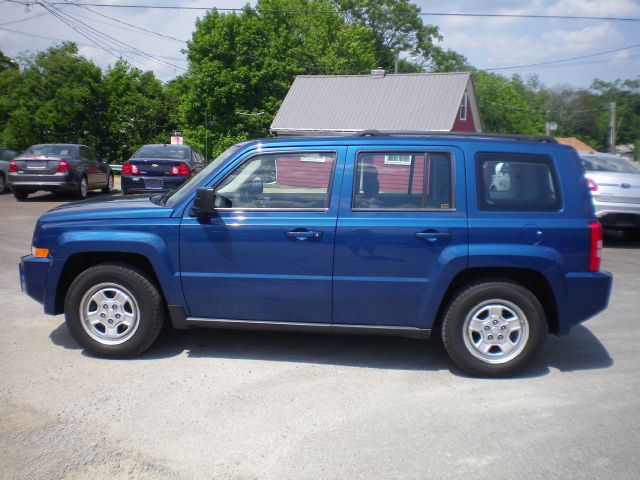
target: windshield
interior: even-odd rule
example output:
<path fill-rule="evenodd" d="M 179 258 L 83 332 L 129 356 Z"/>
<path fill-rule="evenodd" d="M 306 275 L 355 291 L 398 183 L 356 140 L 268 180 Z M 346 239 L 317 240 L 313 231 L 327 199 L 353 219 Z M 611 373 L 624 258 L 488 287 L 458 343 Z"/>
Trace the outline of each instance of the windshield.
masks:
<path fill-rule="evenodd" d="M 187 158 L 189 149 L 187 147 L 172 145 L 147 145 L 149 146 L 144 146 L 134 153 L 133 158 L 160 158 L 183 159 Z"/>
<path fill-rule="evenodd" d="M 640 174 L 640 170 L 639 170 L 624 159 L 611 157 L 587 156 L 589 157 L 582 157 L 583 164 L 586 171 L 597 171 Z"/>
<path fill-rule="evenodd" d="M 166 206 L 173 208 L 181 199 L 195 191 L 200 185 L 202 181 L 214 171 L 224 164 L 227 160 L 239 151 L 246 143 L 246 142 L 235 145 L 229 148 L 210 163 L 206 167 L 190 180 L 175 190 L 169 193 L 167 197 L 164 199 Z"/>
<path fill-rule="evenodd" d="M 68 155 L 73 151 L 73 146 L 67 145 L 35 145 L 28 148 L 22 155 Z"/>

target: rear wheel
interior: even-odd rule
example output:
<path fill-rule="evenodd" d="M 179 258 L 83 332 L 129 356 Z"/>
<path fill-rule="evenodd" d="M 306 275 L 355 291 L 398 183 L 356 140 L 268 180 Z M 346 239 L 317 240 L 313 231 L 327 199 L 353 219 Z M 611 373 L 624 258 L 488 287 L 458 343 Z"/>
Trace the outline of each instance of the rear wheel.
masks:
<path fill-rule="evenodd" d="M 452 361 L 464 372 L 472 375 L 493 377 L 511 375 L 523 369 L 538 352 L 543 345 L 547 329 L 547 323 L 543 308 L 537 298 L 527 289 L 521 285 L 508 281 L 492 281 L 469 285 L 458 293 L 450 304 L 445 315 L 442 331 L 444 345 Z"/>
<path fill-rule="evenodd" d="M 2 193 L 5 191 L 6 187 L 6 183 L 4 175 L 1 172 L 0 174 L 0 193 Z"/>
<path fill-rule="evenodd" d="M 90 268 L 81 273 L 72 283 L 67 293 L 65 301 L 65 317 L 67 325 L 74 339 L 89 352 L 102 357 L 125 358 L 141 354 L 155 341 L 161 329 L 164 318 L 164 310 L 162 298 L 157 288 L 144 273 L 123 264 L 102 264 Z"/>
<path fill-rule="evenodd" d="M 113 173 L 109 173 L 109 174 L 106 185 L 105 186 L 102 190 L 102 194 L 103 193 L 107 194 L 112 192 L 113 191 L 114 183 L 114 178 Z"/>
<path fill-rule="evenodd" d="M 83 199 L 87 198 L 88 192 L 88 182 L 87 178 L 84 174 L 81 178 L 77 188 L 76 193 L 77 198 L 82 199 Z"/>

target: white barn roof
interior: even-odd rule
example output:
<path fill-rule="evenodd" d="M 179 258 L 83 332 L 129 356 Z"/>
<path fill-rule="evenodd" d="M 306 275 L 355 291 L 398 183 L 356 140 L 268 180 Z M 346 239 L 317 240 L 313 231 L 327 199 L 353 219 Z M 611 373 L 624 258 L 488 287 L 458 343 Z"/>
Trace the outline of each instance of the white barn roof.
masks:
<path fill-rule="evenodd" d="M 474 117 L 478 116 L 470 73 L 387 74 L 373 72 L 369 75 L 298 76 L 293 83 L 271 125 L 271 132 L 278 135 L 314 133 L 347 133 L 370 129 L 389 130 L 450 131 L 457 116 L 464 91 L 468 89 Z M 480 126 L 478 117 L 475 125 Z"/>

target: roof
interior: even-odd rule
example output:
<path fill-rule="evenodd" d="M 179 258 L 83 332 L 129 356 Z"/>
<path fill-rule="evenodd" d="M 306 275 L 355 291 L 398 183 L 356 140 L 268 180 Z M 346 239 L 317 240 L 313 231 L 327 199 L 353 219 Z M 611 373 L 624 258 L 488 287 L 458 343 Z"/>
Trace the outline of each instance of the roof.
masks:
<path fill-rule="evenodd" d="M 557 142 L 562 144 L 571 146 L 579 151 L 592 152 L 596 150 L 580 140 L 574 137 L 556 137 Z"/>
<path fill-rule="evenodd" d="M 271 131 L 275 133 L 300 132 L 356 132 L 369 129 L 393 130 L 446 131 L 451 130 L 459 109 L 462 96 L 470 81 L 470 72 L 458 73 L 344 75 L 326 76 L 298 76 L 293 83 L 271 126 Z"/>

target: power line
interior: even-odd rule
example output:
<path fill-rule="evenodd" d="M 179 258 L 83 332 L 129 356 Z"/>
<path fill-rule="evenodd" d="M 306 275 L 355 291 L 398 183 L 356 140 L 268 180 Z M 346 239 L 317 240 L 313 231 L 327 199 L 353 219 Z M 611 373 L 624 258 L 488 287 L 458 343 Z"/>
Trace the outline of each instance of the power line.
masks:
<path fill-rule="evenodd" d="M 20 23 L 27 21 L 44 16 L 45 14 L 46 16 L 46 12 L 42 12 L 33 16 L 8 22 L 0 23 L 0 26 L 10 25 Z"/>
<path fill-rule="evenodd" d="M 262 13 L 300 14 L 305 15 L 332 15 L 339 12 L 312 10 L 267 9 L 245 8 L 220 8 L 212 6 L 152 5 L 129 4 L 111 4 L 82 2 L 73 4 L 80 7 L 120 8 L 123 9 L 155 9 L 174 10 L 203 11 L 214 10 L 228 12 L 242 12 L 247 10 Z M 534 19 L 549 19 L 615 21 L 640 22 L 640 18 L 628 17 L 589 16 L 567 15 L 520 14 L 498 13 L 472 13 L 450 12 L 407 12 L 405 15 L 431 16 L 471 17 L 480 18 L 511 18 Z M 27 6 L 36 4 L 39 2 L 31 1 L 7 0 L 15 3 L 19 3 Z M 66 2 L 50 2 L 51 5 L 66 5 Z"/>
<path fill-rule="evenodd" d="M 487 71 L 492 71 L 509 70 L 533 67 L 536 66 L 540 66 L 566 62 L 603 55 L 640 47 L 640 43 L 628 46 L 619 48 L 606 51 L 589 54 L 585 55 L 562 59 L 549 61 L 541 62 L 530 64 L 486 69 L 481 69 Z"/>
<path fill-rule="evenodd" d="M 150 70 L 155 68 L 147 64 L 143 61 L 133 57 L 135 55 L 143 58 L 150 55 L 113 38 L 95 29 L 91 29 L 73 17 L 50 5 L 47 1 L 37 2 L 42 7 L 79 34 L 87 39 L 98 48 L 103 50 L 116 58 L 124 57 L 135 63 L 139 64 Z M 112 49 L 114 43 L 123 45 L 134 50 L 134 53 L 117 55 Z M 160 62 L 173 66 L 174 65 L 151 56 L 151 58 L 155 59 Z M 177 68 L 186 71 L 186 69 L 176 66 Z M 163 72 L 165 75 L 172 75 L 167 72 Z"/>
<path fill-rule="evenodd" d="M 108 22 L 102 22 L 99 20 L 81 16 L 76 14 L 78 17 L 87 19 L 96 22 L 98 22 L 117 27 L 121 28 L 125 28 L 118 24 L 124 24 L 139 31 L 148 33 L 157 36 L 165 38 L 182 43 L 187 43 L 186 40 L 179 39 L 159 32 L 154 31 L 138 26 L 128 23 L 120 19 L 109 16 L 95 11 L 88 7 L 83 6 L 83 8 L 88 11 L 94 14 L 117 22 L 117 24 L 113 24 Z M 82 6 L 80 4 L 67 1 L 67 5 L 72 6 Z"/>
<path fill-rule="evenodd" d="M 16 34 L 23 35 L 46 40 L 64 42 L 70 40 L 56 37 L 52 37 L 40 35 L 28 32 L 24 32 L 7 28 L 0 28 L 0 30 L 10 32 Z M 153 56 L 170 60 L 187 61 L 187 59 L 185 58 L 166 56 L 156 54 L 152 54 Z M 90 44 L 81 42 L 73 41 L 76 45 L 85 47 L 96 48 L 95 44 Z M 121 53 L 125 54 L 129 54 L 136 53 L 132 50 L 119 49 L 114 48 L 111 50 Z"/>
<path fill-rule="evenodd" d="M 36 3 L 44 8 L 50 13 L 74 30 L 95 44 L 96 46 L 117 57 L 114 53 L 104 46 L 105 44 L 112 48 L 114 43 L 123 46 L 134 51 L 137 56 L 150 58 L 156 61 L 183 71 L 187 71 L 187 69 L 161 59 L 130 45 L 123 42 L 97 29 L 88 26 L 69 14 L 53 6 L 51 2 L 42 1 Z M 96 37 L 99 39 L 96 43 Z"/>

